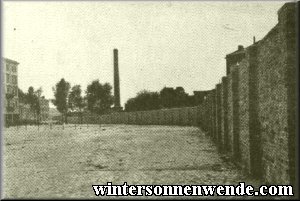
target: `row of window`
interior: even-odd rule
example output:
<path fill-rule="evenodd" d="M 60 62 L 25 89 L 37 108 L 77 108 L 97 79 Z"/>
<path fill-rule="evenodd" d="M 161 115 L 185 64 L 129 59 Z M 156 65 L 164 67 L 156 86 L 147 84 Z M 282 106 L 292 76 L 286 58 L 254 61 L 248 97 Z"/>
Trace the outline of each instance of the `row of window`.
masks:
<path fill-rule="evenodd" d="M 13 65 L 7 64 L 6 65 L 6 70 L 7 72 L 12 71 L 13 72 L 17 72 L 17 67 Z"/>
<path fill-rule="evenodd" d="M 7 73 L 6 76 L 6 83 L 9 83 L 17 85 L 17 76 L 15 75 L 11 75 Z"/>

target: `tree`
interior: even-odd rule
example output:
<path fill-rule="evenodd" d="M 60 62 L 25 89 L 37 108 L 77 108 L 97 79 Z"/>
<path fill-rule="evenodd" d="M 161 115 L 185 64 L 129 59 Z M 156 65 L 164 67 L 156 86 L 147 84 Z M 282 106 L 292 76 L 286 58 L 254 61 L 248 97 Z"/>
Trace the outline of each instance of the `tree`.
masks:
<path fill-rule="evenodd" d="M 70 83 L 65 81 L 65 79 L 63 78 L 55 85 L 57 86 L 53 87 L 54 97 L 55 97 L 52 102 L 56 107 L 59 112 L 65 117 L 64 121 L 67 122 L 68 101 L 68 97 L 70 88 Z"/>
<path fill-rule="evenodd" d="M 26 97 L 27 94 L 23 92 L 19 87 L 18 90 L 18 94 L 19 102 L 22 103 L 26 103 L 26 99 L 27 95 Z"/>
<path fill-rule="evenodd" d="M 69 102 L 68 100 L 69 107 L 72 112 L 79 112 L 80 118 L 81 123 L 83 119 L 82 115 L 82 111 L 85 105 L 84 99 L 81 94 L 82 92 L 81 87 L 80 85 L 77 85 L 73 86 L 69 95 Z"/>
<path fill-rule="evenodd" d="M 71 110 L 72 111 L 77 111 L 81 112 L 84 106 L 83 98 L 81 94 L 82 92 L 81 87 L 80 85 L 77 85 L 73 86 L 69 95 L 69 99 L 68 101 L 69 107 Z"/>
<path fill-rule="evenodd" d="M 35 113 L 37 120 L 38 123 L 40 119 L 41 108 L 40 107 L 40 97 L 42 93 L 42 88 L 40 88 L 35 91 L 33 87 L 31 85 L 28 89 L 27 95 L 26 93 L 25 96 L 25 103 L 26 103 L 30 105 L 30 109 Z"/>
<path fill-rule="evenodd" d="M 111 89 L 112 89 L 111 85 L 108 83 L 106 83 L 102 85 L 99 81 L 100 80 L 94 80 L 92 83 L 87 86 L 86 95 L 88 110 L 92 112 L 92 113 L 101 114 L 107 113 L 110 109 L 113 103 L 113 97 L 111 93 Z"/>
<path fill-rule="evenodd" d="M 133 111 L 150 110 L 159 109 L 161 105 L 160 100 L 159 93 L 155 92 L 152 92 L 144 90 L 140 92 L 139 92 L 135 98 L 132 98 L 127 101 L 125 105 L 125 110 L 128 111 Z"/>
<path fill-rule="evenodd" d="M 183 107 L 190 106 L 190 104 L 189 97 L 187 93 L 185 93 L 185 91 L 183 87 L 176 87 L 175 92 L 175 106 L 178 107 Z"/>
<path fill-rule="evenodd" d="M 160 92 L 161 103 L 164 108 L 171 108 L 176 106 L 176 101 L 175 103 L 176 97 L 176 93 L 174 89 L 170 87 L 164 87 Z"/>
<path fill-rule="evenodd" d="M 30 105 L 33 110 L 34 96 L 34 89 L 31 85 L 28 89 L 28 91 L 26 95 L 26 101 L 29 105 L 30 103 Z"/>
<path fill-rule="evenodd" d="M 41 109 L 40 100 L 42 93 L 42 89 L 41 87 L 35 91 L 34 92 L 34 107 L 33 105 L 35 112 L 36 110 L 37 119 L 38 117 L 38 122 L 39 122 L 41 118 L 40 117 L 41 113 Z"/>
<path fill-rule="evenodd" d="M 156 109 L 166 108 L 183 107 L 192 106 L 191 98 L 189 96 L 185 91 L 183 87 L 176 87 L 176 89 L 175 89 L 171 87 L 164 87 L 159 93 L 157 92 L 152 92 L 144 90 L 138 93 L 135 97 L 128 100 L 125 105 L 125 110 L 128 111 L 153 110 Z"/>

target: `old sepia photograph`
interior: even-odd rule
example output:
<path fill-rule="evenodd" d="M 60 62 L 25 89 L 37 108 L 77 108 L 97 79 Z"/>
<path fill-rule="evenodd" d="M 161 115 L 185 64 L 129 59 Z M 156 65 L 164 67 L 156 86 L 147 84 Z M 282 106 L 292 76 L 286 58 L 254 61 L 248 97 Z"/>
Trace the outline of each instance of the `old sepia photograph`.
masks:
<path fill-rule="evenodd" d="M 299 139 L 297 126 L 298 120 L 298 35 L 299 3 L 295 1 L 82 1 L 16 1 L 2 0 L 1 6 L 1 199 L 222 199 L 299 199 L 298 170 Z"/>

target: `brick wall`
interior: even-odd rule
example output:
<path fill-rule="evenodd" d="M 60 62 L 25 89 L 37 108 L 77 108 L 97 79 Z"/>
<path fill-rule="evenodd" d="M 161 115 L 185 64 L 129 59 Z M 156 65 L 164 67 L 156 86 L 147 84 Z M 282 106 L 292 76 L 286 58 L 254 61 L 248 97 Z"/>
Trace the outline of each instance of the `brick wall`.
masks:
<path fill-rule="evenodd" d="M 223 147 L 224 149 L 224 153 L 226 153 L 230 151 L 229 144 L 228 124 L 228 106 L 229 108 L 228 99 L 228 81 L 227 77 L 223 77 L 222 80 L 222 107 L 223 105 L 222 110 L 222 130 L 224 138 L 224 143 Z"/>
<path fill-rule="evenodd" d="M 241 60 L 237 70 L 239 79 L 238 90 L 239 91 L 238 96 L 239 102 L 238 100 L 239 108 L 239 145 L 241 156 L 241 164 L 246 171 L 246 172 L 250 173 L 250 145 L 249 124 L 249 62 L 248 58 Z"/>
<path fill-rule="evenodd" d="M 239 116 L 240 118 L 239 113 L 240 109 L 239 108 L 239 77 L 238 66 L 234 66 L 237 68 L 230 68 L 233 70 L 231 71 L 232 77 L 231 83 L 232 99 L 232 123 L 233 129 L 232 127 L 233 135 L 233 142 L 232 146 L 233 150 L 232 155 L 233 153 L 234 162 L 239 163 L 241 158 L 240 145 L 240 129 L 239 125 L 240 123 Z"/>
<path fill-rule="evenodd" d="M 264 39 L 260 41 L 257 54 L 258 60 L 258 88 L 259 122 L 262 139 L 262 163 L 264 179 L 268 182 L 273 183 L 284 183 L 290 180 L 290 160 L 292 160 L 289 154 L 290 148 L 294 146 L 294 139 L 289 139 L 295 137 L 295 132 L 293 122 L 295 122 L 294 112 L 288 108 L 295 108 L 295 94 L 294 89 L 296 78 L 291 72 L 296 72 L 295 65 L 292 58 L 295 58 L 295 50 L 291 41 L 295 41 L 295 23 L 295 7 L 290 4 L 286 4 L 278 11 L 279 22 L 268 34 Z M 289 102 L 289 97 L 294 100 Z"/>
<path fill-rule="evenodd" d="M 198 126 L 198 113 L 202 113 L 202 109 L 201 105 L 196 107 L 175 108 L 159 110 L 146 111 L 130 112 L 125 112 L 115 113 L 108 115 L 93 115 L 83 116 L 83 123 L 96 124 L 130 124 L 153 125 L 173 125 L 194 126 Z M 74 116 L 68 118 L 68 123 L 73 123 L 80 124 L 80 117 Z"/>
<path fill-rule="evenodd" d="M 222 149 L 222 134 L 221 130 L 222 124 L 221 120 L 222 118 L 221 111 L 222 113 L 221 96 L 221 84 L 217 84 L 216 87 L 216 97 L 215 95 L 216 101 L 216 135 L 217 143 L 219 148 Z"/>

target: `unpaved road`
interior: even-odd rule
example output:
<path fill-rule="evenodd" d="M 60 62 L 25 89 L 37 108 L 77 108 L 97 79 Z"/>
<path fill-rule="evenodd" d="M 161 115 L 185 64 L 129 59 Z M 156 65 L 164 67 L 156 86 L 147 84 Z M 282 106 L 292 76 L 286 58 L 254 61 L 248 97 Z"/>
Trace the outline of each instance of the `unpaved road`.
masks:
<path fill-rule="evenodd" d="M 196 127 L 162 126 L 103 125 L 85 126 L 80 129 L 72 125 L 68 125 L 63 131 L 62 126 L 56 126 L 52 129 L 46 126 L 41 127 L 38 132 L 37 127 L 8 128 L 4 130 L 3 163 L 3 198 L 102 198 L 95 196 L 92 185 L 103 185 L 109 182 L 116 184 L 122 184 L 126 181 L 129 185 L 136 184 L 190 184 L 202 185 L 207 184 L 237 184 L 242 181 L 249 185 L 256 182 L 248 179 L 232 165 L 221 160 L 216 148 L 208 137 Z M 149 198 L 160 198 L 158 197 L 145 197 Z"/>

